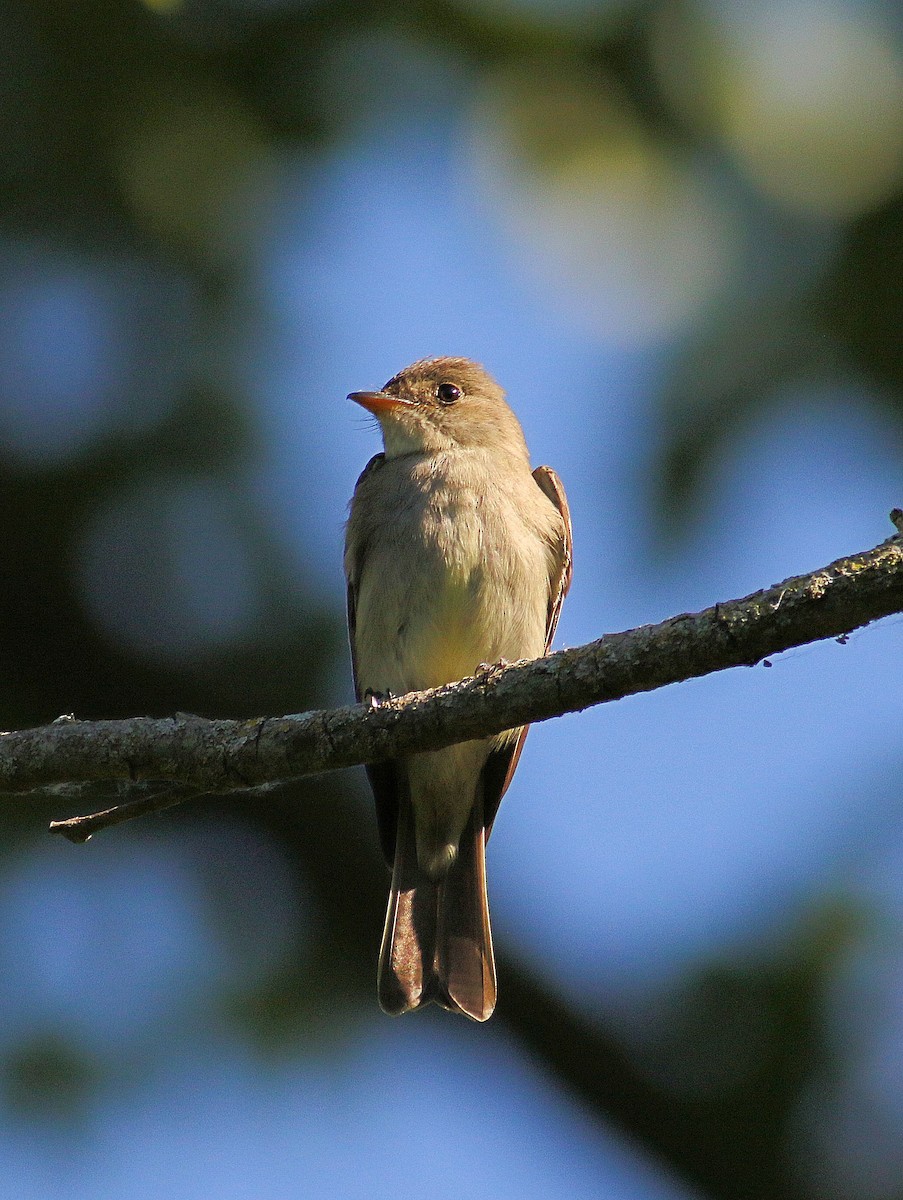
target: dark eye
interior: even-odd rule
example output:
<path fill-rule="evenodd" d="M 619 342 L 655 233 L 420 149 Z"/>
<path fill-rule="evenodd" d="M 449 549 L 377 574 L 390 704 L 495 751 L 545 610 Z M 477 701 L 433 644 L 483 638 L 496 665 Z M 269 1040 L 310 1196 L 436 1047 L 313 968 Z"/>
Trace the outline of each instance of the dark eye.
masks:
<path fill-rule="evenodd" d="M 441 383 L 437 389 L 437 399 L 444 405 L 449 405 L 453 404 L 459 399 L 462 394 L 460 388 L 451 383 Z"/>

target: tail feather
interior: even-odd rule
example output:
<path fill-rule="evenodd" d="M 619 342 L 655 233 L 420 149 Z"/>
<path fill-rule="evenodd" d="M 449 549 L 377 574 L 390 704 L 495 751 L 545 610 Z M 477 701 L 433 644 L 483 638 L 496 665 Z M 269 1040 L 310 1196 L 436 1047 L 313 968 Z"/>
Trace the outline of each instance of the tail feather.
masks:
<path fill-rule="evenodd" d="M 379 960 L 378 991 L 380 1005 L 389 1015 L 397 1015 L 418 1007 L 428 1001 L 432 969 L 435 952 L 435 931 L 438 887 L 418 867 L 413 816 L 410 803 L 403 801 L 399 807 L 396 845 L 390 894 Z"/>
<path fill-rule="evenodd" d="M 445 1006 L 464 1013 L 477 1021 L 484 1021 L 492 1014 L 496 1001 L 496 978 L 486 884 L 485 857 L 485 835 L 482 816 L 482 802 L 477 802 L 461 838 L 457 857 L 440 885 L 436 930 L 435 970 L 440 990 L 449 1003 Z"/>
<path fill-rule="evenodd" d="M 433 1002 L 482 1022 L 490 1016 L 496 1003 L 496 980 L 486 887 L 485 860 L 485 836 L 482 818 L 482 804 L 478 800 L 462 835 L 458 853 L 441 880 L 433 880 L 418 865 L 410 804 L 401 804 L 391 890 L 379 963 L 379 997 L 382 1008 L 392 1016 Z"/>

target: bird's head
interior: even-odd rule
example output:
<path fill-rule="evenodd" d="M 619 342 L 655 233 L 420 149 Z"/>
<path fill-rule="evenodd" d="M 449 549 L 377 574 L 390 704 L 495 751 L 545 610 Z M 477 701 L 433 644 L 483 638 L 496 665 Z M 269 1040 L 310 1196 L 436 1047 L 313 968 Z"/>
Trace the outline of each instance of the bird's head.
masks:
<path fill-rule="evenodd" d="M 504 392 L 482 366 L 465 358 L 441 357 L 420 360 L 393 376 L 380 391 L 352 392 L 349 397 L 375 415 L 380 423 L 387 458 L 414 453 L 439 453 L 461 448 L 476 448 L 528 456 L 520 424 L 506 402 Z"/>

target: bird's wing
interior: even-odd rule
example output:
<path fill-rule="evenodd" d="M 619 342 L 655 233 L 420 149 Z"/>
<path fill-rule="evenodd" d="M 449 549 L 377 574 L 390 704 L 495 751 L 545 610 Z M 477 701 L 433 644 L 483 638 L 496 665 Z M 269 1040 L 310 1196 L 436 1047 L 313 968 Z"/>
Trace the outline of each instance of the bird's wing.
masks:
<path fill-rule="evenodd" d="M 397 776 L 394 760 L 366 765 L 365 769 L 374 795 L 381 848 L 390 868 L 394 859 L 398 818 Z M 347 597 L 347 620 L 356 700 L 360 703 L 363 699 L 358 676 L 356 646 L 356 600 L 358 583 L 366 550 L 366 546 L 359 548 L 357 560 L 351 564 L 348 574 Z M 386 456 L 380 452 L 370 460 L 359 477 L 355 486 L 355 496 L 364 481 L 382 466 Z"/>
<path fill-rule="evenodd" d="M 559 511 L 564 524 L 564 537 L 559 547 L 556 562 L 556 570 L 550 580 L 550 590 L 545 649 L 547 654 L 551 647 L 564 599 L 570 587 L 573 571 L 572 546 L 572 529 L 569 509 L 564 488 L 558 475 L 550 467 L 540 466 L 533 473 L 534 478 L 539 486 Z"/>
<path fill-rule="evenodd" d="M 548 466 L 539 466 L 532 472 L 538 486 L 559 511 L 563 521 L 564 535 L 557 549 L 555 568 L 551 574 L 546 630 L 545 653 L 549 651 L 553 640 L 563 602 L 571 583 L 573 569 L 572 556 L 572 526 L 565 492 L 559 476 Z M 524 726 L 514 744 L 489 755 L 483 774 L 485 827 L 487 840 L 500 803 L 517 767 L 529 726 Z"/>
<path fill-rule="evenodd" d="M 347 620 L 355 694 L 358 703 L 362 700 L 357 669 L 356 640 L 356 594 L 362 566 L 362 561 L 366 551 L 366 545 L 358 548 L 357 559 L 351 564 L 347 574 Z M 378 453 L 370 459 L 356 482 L 352 499 L 352 505 L 363 482 L 383 465 L 385 458 L 384 453 Z"/>

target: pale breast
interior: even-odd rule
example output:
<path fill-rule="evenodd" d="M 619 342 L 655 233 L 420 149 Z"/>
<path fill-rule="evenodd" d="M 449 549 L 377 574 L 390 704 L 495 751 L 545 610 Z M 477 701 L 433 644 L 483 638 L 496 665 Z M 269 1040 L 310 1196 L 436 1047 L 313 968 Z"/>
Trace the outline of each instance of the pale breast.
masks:
<path fill-rule="evenodd" d="M 480 663 L 539 656 L 544 650 L 549 587 L 548 542 L 536 531 L 533 515 L 523 509 L 537 500 L 552 509 L 528 474 L 529 490 L 497 486 L 485 471 L 475 483 L 465 470 L 411 479 L 399 502 L 387 506 L 392 518 L 371 531 L 357 587 L 357 660 L 360 688 L 397 693 L 435 686 L 472 674 Z M 397 493 L 399 480 L 378 478 Z"/>

